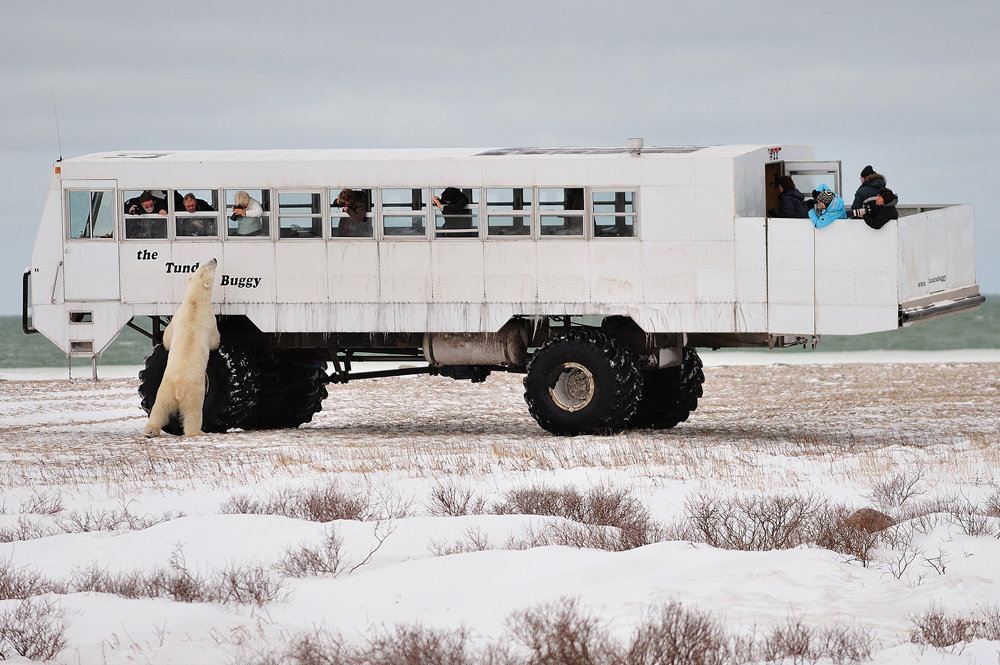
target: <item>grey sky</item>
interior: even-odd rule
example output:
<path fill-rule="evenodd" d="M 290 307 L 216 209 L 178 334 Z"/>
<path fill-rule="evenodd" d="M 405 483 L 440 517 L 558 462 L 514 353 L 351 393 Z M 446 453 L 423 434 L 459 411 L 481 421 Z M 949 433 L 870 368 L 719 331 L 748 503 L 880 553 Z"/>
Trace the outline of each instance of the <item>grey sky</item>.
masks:
<path fill-rule="evenodd" d="M 20 312 L 20 275 L 27 264 L 58 146 L 51 100 L 55 88 L 64 157 L 118 149 L 417 147 L 544 145 L 623 145 L 628 136 L 642 136 L 648 145 L 751 143 L 802 143 L 816 145 L 818 159 L 842 159 L 848 199 L 865 163 L 884 174 L 903 202 L 972 202 L 977 204 L 977 276 L 984 293 L 1000 293 L 1000 215 L 992 198 L 1000 152 L 1000 2 L 882 2 L 543 2 L 201 2 L 4 2 L 0 36 L 0 186 L 5 242 L 0 247 L 0 314 Z"/>

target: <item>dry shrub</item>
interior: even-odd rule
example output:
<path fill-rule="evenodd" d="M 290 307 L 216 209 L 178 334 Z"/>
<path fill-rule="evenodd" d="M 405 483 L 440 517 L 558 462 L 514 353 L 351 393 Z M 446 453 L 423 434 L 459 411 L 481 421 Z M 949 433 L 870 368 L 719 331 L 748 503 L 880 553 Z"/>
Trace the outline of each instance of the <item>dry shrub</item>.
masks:
<path fill-rule="evenodd" d="M 844 665 L 869 660 L 873 652 L 875 640 L 874 633 L 870 628 L 839 623 L 832 626 L 821 628 L 817 633 L 818 644 L 817 651 L 838 665 Z"/>
<path fill-rule="evenodd" d="M 431 490 L 426 507 L 429 514 L 439 516 L 461 516 L 473 514 L 484 514 L 486 507 L 486 500 L 472 488 L 463 485 L 454 481 L 449 481 L 436 484 Z"/>
<path fill-rule="evenodd" d="M 815 540 L 816 518 L 828 512 L 831 508 L 826 500 L 813 494 L 720 497 L 716 495 L 697 494 L 686 499 L 684 511 L 686 522 L 678 531 L 690 539 L 706 543 L 717 548 L 737 550 L 762 551 L 792 548 Z"/>
<path fill-rule="evenodd" d="M 70 511 L 67 515 L 59 517 L 56 522 L 57 527 L 64 533 L 81 533 L 103 531 L 143 530 L 157 524 L 186 516 L 183 512 L 167 511 L 157 515 L 137 515 L 130 512 L 126 504 L 121 509 L 113 510 L 96 510 L 89 508 L 84 511 Z"/>
<path fill-rule="evenodd" d="M 58 534 L 63 532 L 59 529 L 52 526 L 47 526 L 40 524 L 24 515 L 21 515 L 15 524 L 9 527 L 0 528 L 0 543 L 15 542 L 43 538 Z"/>
<path fill-rule="evenodd" d="M 526 537 L 514 546 L 563 545 L 619 551 L 630 549 L 663 540 L 663 528 L 653 520 L 645 506 L 626 491 L 594 486 L 584 494 L 571 485 L 560 489 L 555 489 L 536 486 L 512 490 L 506 493 L 503 500 L 492 507 L 492 512 L 499 514 L 530 514 L 562 517 L 578 523 L 583 526 L 560 524 L 547 525 L 540 530 L 530 530 Z"/>
<path fill-rule="evenodd" d="M 53 659 L 67 646 L 65 613 L 53 600 L 41 598 L 30 598 L 0 612 L 0 658 L 5 660 L 16 654 L 33 660 L 46 661 Z"/>
<path fill-rule="evenodd" d="M 829 549 L 848 556 L 867 567 L 873 563 L 876 549 L 882 545 L 885 539 L 885 529 L 878 528 L 884 523 L 877 520 L 856 519 L 859 511 L 853 511 L 842 506 L 828 506 L 826 509 L 818 512 L 812 530 L 815 544 L 825 549 Z"/>
<path fill-rule="evenodd" d="M 725 665 L 736 660 L 736 645 L 720 621 L 708 614 L 683 608 L 680 603 L 672 602 L 648 613 L 644 621 L 634 633 L 626 662 L 630 665 Z"/>
<path fill-rule="evenodd" d="M 962 616 L 948 614 L 943 608 L 932 605 L 924 614 L 909 617 L 914 625 L 910 632 L 910 639 L 912 643 L 927 645 L 939 648 L 949 647 L 960 643 L 964 643 L 977 639 L 1000 640 L 1000 608 L 988 607 L 970 615 Z"/>
<path fill-rule="evenodd" d="M 20 512 L 42 515 L 55 515 L 63 511 L 64 507 L 62 495 L 58 493 L 50 493 L 43 491 L 33 493 L 22 501 L 20 505 Z"/>
<path fill-rule="evenodd" d="M 442 556 L 495 549 L 488 537 L 478 526 L 470 526 L 464 530 L 462 538 L 450 544 L 445 541 L 432 540 L 428 548 L 433 556 Z M 520 547 L 506 547 L 506 549 L 525 549 Z"/>
<path fill-rule="evenodd" d="M 622 649 L 610 636 L 599 618 L 584 613 L 580 610 L 577 599 L 563 598 L 557 602 L 541 604 L 515 613 L 508 618 L 507 627 L 514 640 L 529 650 L 530 654 L 527 662 L 532 665 L 596 665 L 620 663 Z"/>
<path fill-rule="evenodd" d="M 985 514 L 991 517 L 1000 518 L 1000 490 L 996 490 L 986 498 L 984 502 L 984 510 Z"/>
<path fill-rule="evenodd" d="M 75 592 L 92 592 L 112 594 L 131 599 L 164 597 L 179 602 L 208 602 L 263 605 L 269 602 L 281 602 L 288 599 L 285 580 L 275 574 L 271 567 L 245 563 L 229 565 L 206 575 L 188 568 L 182 549 L 178 546 L 171 555 L 166 567 L 158 567 L 151 570 L 137 570 L 112 573 L 96 564 L 74 570 L 68 587 Z"/>
<path fill-rule="evenodd" d="M 469 645 L 469 631 L 463 627 L 453 630 L 427 628 L 419 625 L 405 625 L 377 634 L 371 639 L 363 662 L 367 665 L 397 665 L 401 664 L 428 665 L 466 665 L 473 662 L 476 657 Z"/>
<path fill-rule="evenodd" d="M 814 637 L 816 633 L 816 629 L 803 624 L 800 617 L 788 617 L 784 623 L 773 628 L 770 633 L 763 640 L 759 650 L 759 655 L 765 662 L 783 662 L 786 658 L 795 663 L 801 663 L 809 661 L 816 661 L 819 657 L 814 646 Z"/>
<path fill-rule="evenodd" d="M 298 489 L 284 488 L 263 499 L 254 499 L 246 495 L 235 495 L 220 506 L 220 512 L 224 514 L 249 514 L 278 515 L 318 522 L 341 520 L 368 521 L 407 517 L 410 511 L 410 503 L 391 491 L 378 492 L 370 488 L 364 492 L 345 490 L 335 482 L 324 486 Z"/>
<path fill-rule="evenodd" d="M 20 568 L 14 568 L 9 558 L 0 562 L 0 600 L 19 599 L 24 599 L 48 593 L 66 593 L 65 585 L 45 578 L 32 567 L 25 566 Z"/>
<path fill-rule="evenodd" d="M 916 471 L 897 474 L 880 480 L 873 484 L 871 495 L 873 501 L 882 508 L 888 509 L 900 507 L 913 497 L 923 493 L 917 486 L 924 479 L 925 471 L 921 468 Z"/>
<path fill-rule="evenodd" d="M 330 529 L 325 534 L 320 544 L 315 547 L 301 545 L 297 548 L 286 548 L 284 558 L 278 563 L 278 569 L 287 576 L 300 578 L 312 576 L 327 575 L 335 576 L 339 574 L 346 562 L 342 556 L 343 542 L 337 529 Z"/>

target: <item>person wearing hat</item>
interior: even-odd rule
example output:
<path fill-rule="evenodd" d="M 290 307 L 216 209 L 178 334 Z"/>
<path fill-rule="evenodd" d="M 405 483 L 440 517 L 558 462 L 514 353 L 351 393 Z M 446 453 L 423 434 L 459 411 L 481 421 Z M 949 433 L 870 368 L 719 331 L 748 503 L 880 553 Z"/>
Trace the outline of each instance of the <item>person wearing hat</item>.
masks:
<path fill-rule="evenodd" d="M 789 175 L 782 175 L 776 179 L 774 185 L 778 193 L 778 207 L 771 216 L 779 218 L 807 218 L 807 211 L 803 194 L 797 189 L 793 180 Z"/>
<path fill-rule="evenodd" d="M 852 211 L 862 210 L 867 199 L 875 197 L 881 189 L 886 186 L 886 180 L 884 176 L 874 171 L 872 165 L 866 165 L 860 174 L 861 184 L 857 190 L 851 207 Z"/>
<path fill-rule="evenodd" d="M 891 189 L 883 187 L 878 193 L 874 199 L 869 199 L 865 202 L 863 211 L 859 211 L 858 216 L 863 216 L 865 223 L 873 229 L 880 229 L 887 223 L 892 220 L 898 219 L 899 215 L 896 206 L 898 202 L 898 197 L 893 193 Z"/>
<path fill-rule="evenodd" d="M 847 217 L 844 202 L 842 198 L 838 196 L 824 184 L 819 184 L 816 190 L 816 203 L 814 208 L 808 211 L 808 215 L 815 227 L 820 228 L 827 226 L 837 219 L 843 219 Z"/>

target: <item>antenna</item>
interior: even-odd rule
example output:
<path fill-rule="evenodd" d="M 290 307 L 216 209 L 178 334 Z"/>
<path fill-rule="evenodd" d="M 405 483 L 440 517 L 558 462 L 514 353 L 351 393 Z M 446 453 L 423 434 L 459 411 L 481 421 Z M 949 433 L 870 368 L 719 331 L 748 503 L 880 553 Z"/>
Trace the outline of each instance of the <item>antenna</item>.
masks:
<path fill-rule="evenodd" d="M 54 91 L 54 84 L 51 89 L 52 93 L 53 108 L 57 133 L 57 138 L 59 150 L 59 157 L 57 161 L 63 161 L 61 146 L 61 137 L 59 129 L 58 118 L 56 107 L 56 103 Z"/>

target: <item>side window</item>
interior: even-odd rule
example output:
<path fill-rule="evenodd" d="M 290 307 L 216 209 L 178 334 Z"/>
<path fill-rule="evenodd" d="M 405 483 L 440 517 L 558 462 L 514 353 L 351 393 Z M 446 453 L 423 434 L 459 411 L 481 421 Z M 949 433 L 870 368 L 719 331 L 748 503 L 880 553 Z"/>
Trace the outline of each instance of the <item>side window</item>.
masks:
<path fill-rule="evenodd" d="M 448 187 L 433 189 L 433 196 L 431 200 L 435 207 L 435 238 L 478 238 L 478 222 L 479 188 L 464 188 Z"/>
<path fill-rule="evenodd" d="M 593 233 L 594 237 L 634 237 L 636 218 L 635 191 L 600 191 L 592 193 Z"/>
<path fill-rule="evenodd" d="M 420 189 L 410 189 L 390 188 L 381 190 L 381 201 L 383 236 L 390 237 L 426 237 L 426 215 L 427 209 L 426 190 Z"/>
<path fill-rule="evenodd" d="M 328 192 L 330 204 L 331 232 L 331 238 L 372 238 L 374 229 L 373 218 L 373 189 L 330 189 Z"/>
<path fill-rule="evenodd" d="M 256 189 L 234 190 L 225 190 L 227 230 L 228 238 L 270 238 L 270 227 L 269 223 L 271 208 L 270 202 L 271 196 L 271 191 L 267 189 Z"/>
<path fill-rule="evenodd" d="M 69 231 L 69 238 L 112 238 L 114 234 L 113 193 L 110 189 L 98 191 L 68 191 Z"/>
<path fill-rule="evenodd" d="M 539 188 L 538 193 L 540 235 L 545 236 L 583 236 L 583 221 L 585 202 L 583 188 Z"/>
<path fill-rule="evenodd" d="M 279 238 L 322 238 L 322 220 L 321 193 L 317 191 L 278 191 L 278 198 Z"/>
<path fill-rule="evenodd" d="M 532 188 L 499 188 L 486 190 L 486 202 L 488 235 L 492 237 L 497 236 L 531 236 L 532 204 Z"/>
<path fill-rule="evenodd" d="M 125 239 L 166 239 L 168 228 L 167 220 L 168 214 L 167 189 L 151 190 L 126 190 L 123 194 L 124 201 L 123 210 L 125 217 Z"/>
<path fill-rule="evenodd" d="M 182 190 L 174 190 L 175 230 L 175 237 L 179 238 L 200 237 L 219 237 L 219 202 L 218 191 L 212 190 Z"/>

